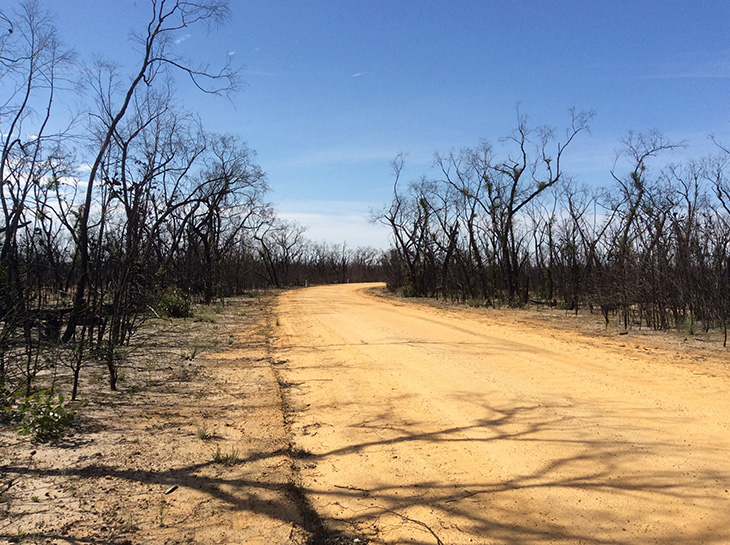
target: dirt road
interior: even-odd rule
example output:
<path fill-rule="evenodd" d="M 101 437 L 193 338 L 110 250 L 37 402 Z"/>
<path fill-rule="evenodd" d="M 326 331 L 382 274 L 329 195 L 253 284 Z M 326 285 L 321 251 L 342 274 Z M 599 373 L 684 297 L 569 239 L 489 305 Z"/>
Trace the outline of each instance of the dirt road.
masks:
<path fill-rule="evenodd" d="M 488 315 L 394 302 L 368 294 L 366 284 L 303 289 L 283 295 L 279 304 L 278 355 L 303 486 L 314 507 L 336 526 L 371 538 L 373 543 L 613 544 L 730 543 L 730 374 L 723 360 L 695 362 L 670 351 L 650 351 L 619 347 L 619 341 L 580 338 L 567 332 L 498 321 Z"/>

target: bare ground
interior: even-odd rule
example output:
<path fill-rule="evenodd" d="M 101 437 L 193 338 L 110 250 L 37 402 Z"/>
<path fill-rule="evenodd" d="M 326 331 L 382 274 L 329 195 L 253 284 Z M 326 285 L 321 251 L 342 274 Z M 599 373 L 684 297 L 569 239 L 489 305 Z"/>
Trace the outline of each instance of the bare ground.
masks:
<path fill-rule="evenodd" d="M 730 429 L 728 352 L 701 339 L 635 330 L 624 336 L 589 318 L 578 319 L 556 312 L 531 313 L 418 305 L 375 297 L 361 286 L 335 286 L 286 293 L 279 301 L 278 357 L 287 362 L 281 372 L 287 384 L 294 447 L 310 456 L 299 467 L 302 486 L 315 509 L 335 526 L 367 536 L 374 543 L 462 544 L 560 544 L 730 543 Z"/>
<path fill-rule="evenodd" d="M 143 350 L 130 354 L 121 391 L 107 393 L 101 373 L 89 368 L 83 388 L 88 397 L 73 435 L 54 445 L 36 444 L 0 427 L 0 542 L 72 544 L 202 543 L 294 544 L 415 543 L 567 544 L 730 543 L 730 468 L 729 357 L 715 338 L 633 331 L 626 335 L 603 327 L 600 319 L 557 312 L 496 311 L 392 300 L 377 294 L 379 286 L 333 286 L 288 292 L 280 296 L 274 313 L 272 297 L 239 299 L 219 308 L 198 309 L 198 321 L 150 322 Z"/>
<path fill-rule="evenodd" d="M 196 320 L 150 321 L 142 334 L 147 337 L 142 348 L 129 355 L 120 392 L 108 392 L 101 371 L 89 369 L 82 388 L 88 399 L 78 410 L 78 422 L 74 434 L 55 444 L 33 444 L 7 428 L 0 432 L 0 542 L 69 544 L 90 543 L 129 544 L 165 543 L 236 544 L 305 543 L 313 534 L 305 528 L 318 522 L 306 519 L 306 507 L 297 491 L 279 389 L 268 349 L 273 296 L 237 299 L 222 307 L 198 309 Z"/>

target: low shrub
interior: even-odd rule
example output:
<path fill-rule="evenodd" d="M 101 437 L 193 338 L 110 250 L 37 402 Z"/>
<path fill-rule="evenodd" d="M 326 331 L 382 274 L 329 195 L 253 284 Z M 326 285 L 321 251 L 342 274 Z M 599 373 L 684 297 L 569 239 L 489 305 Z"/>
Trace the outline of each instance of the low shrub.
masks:
<path fill-rule="evenodd" d="M 402 296 L 408 298 L 414 297 L 418 297 L 420 295 L 417 289 L 413 286 L 409 284 L 408 284 L 404 286 L 403 286 L 401 290 Z"/>
<path fill-rule="evenodd" d="M 190 299 L 187 295 L 182 295 L 176 292 L 169 292 L 164 294 L 160 300 L 159 305 L 160 310 L 167 316 L 171 318 L 189 318 L 192 314 L 192 304 Z"/>
<path fill-rule="evenodd" d="M 19 405 L 18 411 L 22 416 L 18 429 L 20 434 L 29 435 L 37 442 L 47 442 L 57 440 L 68 432 L 74 421 L 75 415 L 65 402 L 63 395 L 59 394 L 55 397 L 51 390 L 45 390 L 32 395 Z"/>
<path fill-rule="evenodd" d="M 239 453 L 237 449 L 231 447 L 231 451 L 228 453 L 222 453 L 219 446 L 218 446 L 215 453 L 213 458 L 213 462 L 217 464 L 221 464 L 227 466 L 232 466 L 241 463 L 242 459 L 239 457 Z"/>

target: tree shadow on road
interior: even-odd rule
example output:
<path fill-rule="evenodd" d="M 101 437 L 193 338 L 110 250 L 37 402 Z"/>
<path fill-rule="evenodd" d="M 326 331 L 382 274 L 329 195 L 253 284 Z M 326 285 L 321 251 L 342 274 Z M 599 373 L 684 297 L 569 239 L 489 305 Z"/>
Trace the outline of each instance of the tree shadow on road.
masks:
<path fill-rule="evenodd" d="M 521 405 L 494 407 L 470 394 L 464 402 L 479 404 L 488 416 L 464 425 L 435 429 L 424 421 L 395 424 L 390 412 L 351 424 L 363 432 L 364 441 L 310 454 L 307 463 L 346 466 L 350 464 L 381 464 L 381 476 L 364 484 L 345 481 L 321 488 L 308 476 L 317 474 L 316 465 L 305 476 L 306 492 L 314 498 L 315 505 L 338 506 L 341 519 L 358 528 L 370 528 L 374 536 L 395 526 L 410 525 L 424 539 L 413 543 L 459 542 L 508 543 L 547 543 L 640 544 L 652 539 L 662 543 L 730 543 L 730 496 L 726 490 L 730 481 L 724 450 L 707 445 L 693 447 L 681 438 L 668 436 L 658 442 L 647 432 L 675 422 L 678 417 L 664 414 L 660 409 L 603 404 L 595 415 L 577 400 L 565 400 L 563 405 Z M 458 462 L 445 470 L 443 479 L 433 470 L 427 480 L 413 478 L 421 472 L 408 472 L 407 465 L 429 463 L 428 452 L 447 451 L 459 456 L 460 446 L 468 447 L 470 453 L 485 453 L 483 474 L 492 474 L 494 478 L 478 480 L 468 474 L 459 478 Z M 514 460 L 507 459 L 509 467 L 493 467 L 501 458 L 488 459 L 490 453 L 514 452 Z M 630 432 L 621 427 L 628 415 L 633 420 Z M 586 422 L 599 422 L 598 429 L 586 428 Z M 399 460 L 387 461 L 397 452 Z"/>
<path fill-rule="evenodd" d="M 12 466 L 2 467 L 3 475 L 26 476 L 74 476 L 83 479 L 105 477 L 139 483 L 187 488 L 223 502 L 230 510 L 263 513 L 287 524 L 304 525 L 311 534 L 309 543 L 350 543 L 343 534 L 331 534 L 306 500 L 313 497 L 316 504 L 341 505 L 347 514 L 338 520 L 339 526 L 354 529 L 352 536 L 362 532 L 361 541 L 396 528 L 410 528 L 412 544 L 450 543 L 454 535 L 478 543 L 534 543 L 639 544 L 655 538 L 664 543 L 696 543 L 717 544 L 730 542 L 730 523 L 726 487 L 730 481 L 727 470 L 647 468 L 645 458 L 657 454 L 681 461 L 692 459 L 692 447 L 678 447 L 675 441 L 658 442 L 644 441 L 628 443 L 616 435 L 622 430 L 611 429 L 611 411 L 604 407 L 605 439 L 597 439 L 595 433 L 579 434 L 580 421 L 559 416 L 559 407 L 524 405 L 506 408 L 484 406 L 488 416 L 464 426 L 428 430 L 425 422 L 412 422 L 394 427 L 391 416 L 365 419 L 352 425 L 367 434 L 375 431 L 383 437 L 322 452 L 300 451 L 292 446 L 250 453 L 236 461 L 236 469 L 216 476 L 213 461 L 160 471 L 123 470 L 112 464 L 91 463 L 77 468 L 55 469 Z M 276 478 L 263 482 L 246 469 L 264 459 L 279 458 L 314 468 L 319 463 L 355 464 L 359 455 L 375 456 L 407 444 L 427 450 L 444 449 L 453 444 L 504 444 L 541 449 L 545 455 L 527 472 L 509 474 L 495 467 L 493 479 L 477 481 L 469 479 L 403 481 L 384 477 L 376 487 L 345 482 L 320 487 L 305 475 L 302 483 Z M 706 517 L 703 526 L 687 526 L 684 532 L 673 536 L 655 525 L 671 516 L 681 517 L 685 505 Z M 574 492 L 572 505 L 554 506 L 554 511 L 532 510 L 522 500 L 536 494 L 549 499 L 554 491 L 567 491 Z M 628 515 L 615 507 L 625 502 L 645 505 L 645 511 Z M 552 447 L 568 445 L 570 456 L 552 456 Z M 637 416 L 638 429 L 642 420 L 668 418 L 658 412 Z M 278 492 L 287 500 L 271 500 L 270 491 Z M 703 455 L 721 459 L 722 452 L 710 452 Z M 646 529 L 643 537 L 638 534 L 638 528 Z M 545 507 L 545 501 L 535 503 L 536 507 Z M 613 407 L 614 412 L 623 412 L 625 408 Z"/>

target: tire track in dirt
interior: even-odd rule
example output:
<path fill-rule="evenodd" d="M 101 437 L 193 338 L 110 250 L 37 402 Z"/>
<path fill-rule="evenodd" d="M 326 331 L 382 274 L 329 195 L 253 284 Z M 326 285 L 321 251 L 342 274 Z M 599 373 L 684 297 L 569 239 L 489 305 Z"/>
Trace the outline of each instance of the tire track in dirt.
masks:
<path fill-rule="evenodd" d="M 368 285 L 342 285 L 291 291 L 280 298 L 277 357 L 287 362 L 280 371 L 285 382 L 294 447 L 307 456 L 297 462 L 302 486 L 313 507 L 337 528 L 366 535 L 376 543 L 618 543 L 730 543 L 730 443 L 728 439 L 727 376 L 698 376 L 693 368 L 595 346 L 554 332 L 415 305 L 394 303 L 367 295 Z"/>

